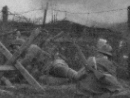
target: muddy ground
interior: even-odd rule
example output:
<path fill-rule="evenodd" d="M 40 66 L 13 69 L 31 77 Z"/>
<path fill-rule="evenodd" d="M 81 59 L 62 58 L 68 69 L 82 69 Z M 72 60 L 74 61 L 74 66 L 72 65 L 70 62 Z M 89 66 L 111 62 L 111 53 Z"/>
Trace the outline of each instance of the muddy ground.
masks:
<path fill-rule="evenodd" d="M 0 91 L 0 98 L 88 98 L 85 96 L 83 96 L 78 93 L 77 92 L 75 85 L 76 84 L 72 84 L 73 83 L 69 84 L 55 85 L 44 85 L 42 84 L 43 89 L 44 89 L 43 91 L 34 89 L 33 87 L 27 84 L 17 84 L 13 85 L 16 87 L 12 87 L 0 86 L 1 90 Z M 124 91 L 123 90 L 120 94 L 119 92 L 116 96 L 107 97 L 109 96 L 106 94 L 101 97 L 97 96 L 93 97 L 96 98 L 130 98 L 130 91 L 128 91 L 128 89 Z"/>
<path fill-rule="evenodd" d="M 46 87 L 44 84 L 43 88 L 44 86 L 44 91 L 39 91 L 35 89 L 28 85 L 18 85 L 18 86 L 14 88 L 12 87 L 8 88 L 10 87 L 1 87 L 2 89 L 0 92 L 0 98 L 74 98 L 75 94 L 75 90 L 76 92 L 74 85 L 70 85 L 54 86 L 50 86 L 46 85 Z"/>

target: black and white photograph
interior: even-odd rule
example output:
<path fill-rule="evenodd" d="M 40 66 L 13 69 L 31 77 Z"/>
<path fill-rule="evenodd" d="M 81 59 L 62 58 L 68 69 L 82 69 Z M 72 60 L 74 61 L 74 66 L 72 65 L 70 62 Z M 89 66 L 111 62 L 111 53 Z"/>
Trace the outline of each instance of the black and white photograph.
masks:
<path fill-rule="evenodd" d="M 130 98 L 130 0 L 0 0 L 0 98 Z"/>

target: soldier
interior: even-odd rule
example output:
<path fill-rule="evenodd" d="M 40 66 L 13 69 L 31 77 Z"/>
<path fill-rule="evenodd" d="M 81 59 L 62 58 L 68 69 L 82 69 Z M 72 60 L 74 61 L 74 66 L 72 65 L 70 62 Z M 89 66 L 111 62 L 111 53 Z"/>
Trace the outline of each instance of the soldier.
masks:
<path fill-rule="evenodd" d="M 14 51 L 17 51 L 20 47 L 25 41 L 25 40 L 22 36 L 21 38 L 21 34 L 19 30 L 18 32 L 17 30 L 15 38 L 11 43 L 9 46 L 9 49 L 12 54 L 16 52 Z"/>
<path fill-rule="evenodd" d="M 84 95 L 93 98 L 91 97 L 100 96 L 101 98 L 105 98 L 104 95 L 110 97 L 110 95 L 117 91 L 118 91 L 122 88 L 116 78 L 113 77 L 116 77 L 116 68 L 112 62 L 107 58 L 113 55 L 110 52 L 112 51 L 112 47 L 107 43 L 107 40 L 103 39 L 99 39 L 97 44 L 98 52 L 95 56 L 91 57 L 88 58 L 87 62 L 87 66 L 91 66 L 93 69 L 98 71 L 102 73 L 102 75 L 99 79 L 96 74 L 90 70 L 88 68 L 87 70 L 84 66 L 81 70 L 77 71 L 74 70 L 68 66 L 68 65 L 60 54 L 58 53 L 54 56 L 54 60 L 53 61 L 50 65 L 48 69 L 49 74 L 54 76 L 59 77 L 73 79 L 77 84 L 77 86 L 76 86 L 79 92 Z M 22 64 L 26 66 L 27 65 L 33 60 L 33 58 L 37 57 L 43 53 L 45 53 L 36 45 L 32 44 L 27 50 L 25 55 L 23 59 L 21 60 Z M 111 80 L 113 82 L 108 81 L 107 79 Z"/>
<path fill-rule="evenodd" d="M 16 33 L 16 40 L 23 40 L 26 41 L 22 38 L 21 34 L 20 30 L 19 32 L 18 30 Z"/>
<path fill-rule="evenodd" d="M 96 96 L 96 97 L 97 98 L 97 96 L 99 96 L 102 98 L 104 98 L 105 95 L 107 95 L 109 98 L 111 94 L 121 89 L 122 89 L 122 87 L 118 81 L 115 77 L 116 77 L 116 66 L 110 61 L 108 57 L 110 57 L 113 55 L 110 52 L 112 51 L 112 47 L 107 43 L 107 40 L 103 39 L 99 39 L 97 43 L 97 49 L 98 51 L 96 55 L 92 57 L 89 57 L 87 61 L 88 65 L 89 66 L 90 66 L 94 69 L 102 73 L 103 75 L 103 77 L 97 78 L 98 74 L 94 75 L 96 74 L 90 71 L 86 71 L 86 69 L 84 67 L 81 71 L 81 73 L 85 73 L 86 72 L 86 78 L 81 79 L 78 84 L 77 86 L 78 90 L 82 92 L 85 96 L 86 94 L 92 97 Z M 112 79 L 108 82 L 107 78 Z M 78 74 L 80 74 L 79 72 Z M 100 96 L 103 96 L 103 97 L 102 97 Z"/>
<path fill-rule="evenodd" d="M 26 67 L 30 65 L 32 61 L 36 60 L 36 59 L 40 61 L 40 60 L 43 61 L 40 59 L 47 55 L 48 57 L 49 55 L 49 54 L 41 49 L 38 45 L 34 44 L 31 44 L 29 48 L 28 49 L 27 48 L 25 52 L 24 50 L 24 52 L 21 56 L 20 60 L 22 64 Z M 23 40 L 23 37 L 22 37 L 20 32 L 18 31 L 16 35 L 16 40 L 13 40 L 15 41 L 11 44 L 15 47 L 14 51 L 18 51 L 18 50 L 22 44 L 26 42 L 24 38 Z"/>
<path fill-rule="evenodd" d="M 86 67 L 81 68 L 78 72 L 70 68 L 64 60 L 60 57 L 59 56 L 55 58 L 52 66 L 51 67 L 50 72 L 51 74 L 56 76 L 59 77 L 73 79 L 77 84 L 77 86 L 76 86 L 78 90 L 81 94 L 92 98 L 96 96 L 96 98 L 99 96 L 99 97 L 104 98 L 110 97 L 111 94 L 122 89 L 122 87 L 116 78 L 113 77 L 116 77 L 116 66 L 107 58 L 113 55 L 110 52 L 112 51 L 112 47 L 107 43 L 107 40 L 103 39 L 99 39 L 97 44 L 98 52 L 94 57 L 89 57 L 87 61 L 87 66 L 91 66 L 94 69 L 102 73 L 103 76 L 99 78 L 95 77 L 98 76 L 90 70 L 85 68 Z M 107 81 L 107 79 L 110 79 L 110 81 Z M 113 82 L 110 82 L 111 81 Z"/>

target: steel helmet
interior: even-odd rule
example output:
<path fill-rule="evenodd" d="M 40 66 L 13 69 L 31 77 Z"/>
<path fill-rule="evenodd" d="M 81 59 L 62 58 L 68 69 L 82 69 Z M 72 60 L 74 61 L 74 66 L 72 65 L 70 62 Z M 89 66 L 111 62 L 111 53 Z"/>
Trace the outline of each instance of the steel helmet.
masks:
<path fill-rule="evenodd" d="M 106 39 L 100 38 L 97 43 L 97 48 L 98 52 L 99 52 L 106 55 L 111 56 L 112 56 L 111 51 L 112 51 L 112 47 L 108 44 Z"/>

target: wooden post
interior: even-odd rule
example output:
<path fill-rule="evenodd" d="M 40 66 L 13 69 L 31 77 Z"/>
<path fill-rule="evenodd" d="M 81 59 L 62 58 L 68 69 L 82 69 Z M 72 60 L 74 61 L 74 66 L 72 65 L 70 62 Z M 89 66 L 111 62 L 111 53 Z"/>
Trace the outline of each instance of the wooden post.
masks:
<path fill-rule="evenodd" d="M 29 83 L 35 88 L 39 90 L 44 90 L 40 84 L 32 77 L 33 76 L 29 74 L 29 73 L 23 66 L 19 61 L 16 61 L 16 64 L 14 65 L 20 72 Z M 13 56 L 7 48 L 0 42 L 0 51 L 2 51 L 2 52 L 9 61 Z"/>
<path fill-rule="evenodd" d="M 53 25 L 54 21 L 54 11 L 52 11 L 52 18 L 51 22 Z"/>
<path fill-rule="evenodd" d="M 5 77 L 2 77 L 1 80 L 9 87 L 13 86 L 11 82 Z"/>
<path fill-rule="evenodd" d="M 48 1 L 45 9 L 44 12 L 43 22 L 42 27 L 44 27 L 45 26 L 47 13 L 48 7 Z"/>
<path fill-rule="evenodd" d="M 55 12 L 55 24 L 57 21 L 58 12 Z"/>
<path fill-rule="evenodd" d="M 4 6 L 2 10 L 2 19 L 5 24 L 8 20 L 8 7 L 6 6 Z"/>
<path fill-rule="evenodd" d="M 33 86 L 38 89 L 42 89 L 42 87 L 40 85 L 28 72 L 22 65 L 22 64 L 16 61 L 18 58 L 23 52 L 23 51 L 29 47 L 34 39 L 37 37 L 40 32 L 39 28 L 38 30 L 37 28 L 31 35 L 26 44 L 25 42 L 21 47 L 20 50 L 16 53 L 14 53 L 14 55 L 11 54 L 1 42 L 0 44 L 0 48 L 1 52 L 5 55 L 8 60 L 6 64 L 10 64 L 11 62 L 15 62 L 15 60 L 17 65 L 14 66 L 21 72 L 21 73 L 29 83 Z"/>
<path fill-rule="evenodd" d="M 30 46 L 33 41 L 38 35 L 40 32 L 40 31 L 41 30 L 37 29 L 33 32 L 32 33 L 27 42 L 22 45 L 19 51 L 14 53 L 13 57 L 6 62 L 5 65 L 11 65 L 11 63 L 15 62 L 18 58 L 19 56 L 20 58 L 20 56 L 23 52 L 25 50 Z M 4 72 L 2 72 L 1 75 L 2 76 L 1 80 L 3 80 L 3 83 L 4 81 L 7 86 L 11 86 L 11 82 L 6 78 L 3 76 Z M 11 66 L 10 67 L 8 66 L 2 66 L 4 67 L 0 67 L 0 70 L 13 70 L 15 69 Z"/>
<path fill-rule="evenodd" d="M 128 27 L 130 30 L 130 5 L 128 8 Z"/>

